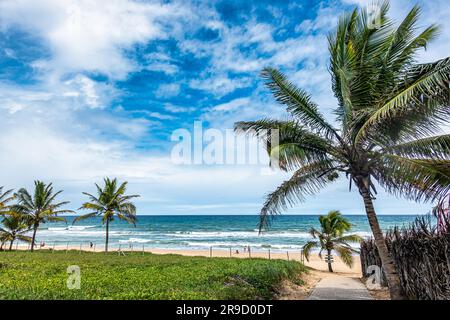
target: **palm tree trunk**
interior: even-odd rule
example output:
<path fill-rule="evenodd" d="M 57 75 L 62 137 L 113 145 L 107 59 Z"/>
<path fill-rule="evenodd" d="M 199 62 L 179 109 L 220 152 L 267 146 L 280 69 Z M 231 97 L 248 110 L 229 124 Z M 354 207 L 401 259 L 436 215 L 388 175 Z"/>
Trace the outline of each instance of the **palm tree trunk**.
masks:
<path fill-rule="evenodd" d="M 37 224 L 34 224 L 33 231 L 33 233 L 31 245 L 31 252 L 35 251 L 34 250 L 35 239 L 38 226 Z"/>
<path fill-rule="evenodd" d="M 109 219 L 107 219 L 106 224 L 106 233 L 105 246 L 105 250 L 106 254 L 108 252 L 108 248 L 109 234 Z"/>
<path fill-rule="evenodd" d="M 376 244 L 388 285 L 390 293 L 391 299 L 396 300 L 402 300 L 405 298 L 402 292 L 400 284 L 400 279 L 396 271 L 396 268 L 393 259 L 388 250 L 383 234 L 379 225 L 378 221 L 370 194 L 367 188 L 363 186 L 359 188 L 360 192 L 363 197 L 366 212 L 368 219 L 374 238 Z"/>
<path fill-rule="evenodd" d="M 14 240 L 11 240 L 10 242 L 9 251 L 12 251 L 12 248 Z"/>
<path fill-rule="evenodd" d="M 331 250 L 329 249 L 327 249 L 328 257 L 328 268 L 329 272 L 333 272 L 332 265 L 330 257 L 331 257 Z"/>

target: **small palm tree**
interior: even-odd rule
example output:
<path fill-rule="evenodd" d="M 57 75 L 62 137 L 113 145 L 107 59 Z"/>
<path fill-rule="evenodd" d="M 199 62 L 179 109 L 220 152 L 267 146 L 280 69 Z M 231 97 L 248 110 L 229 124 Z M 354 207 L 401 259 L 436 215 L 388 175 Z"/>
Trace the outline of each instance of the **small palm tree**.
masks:
<path fill-rule="evenodd" d="M 9 250 L 11 251 L 15 240 L 23 241 L 29 243 L 33 242 L 30 236 L 25 235 L 30 229 L 28 223 L 27 225 L 26 219 L 23 215 L 18 213 L 11 212 L 4 214 L 3 220 L 2 218 L 2 223 L 3 227 L 0 227 L 0 234 L 1 248 L 3 247 L 4 243 L 8 242 L 10 243 Z"/>
<path fill-rule="evenodd" d="M 347 242 L 358 242 L 362 239 L 357 235 L 344 235 L 344 233 L 349 231 L 352 226 L 348 220 L 343 217 L 339 211 L 331 211 L 325 216 L 320 216 L 319 220 L 321 227 L 321 231 L 316 230 L 315 228 L 311 228 L 310 233 L 315 240 L 309 241 L 303 246 L 302 251 L 306 259 L 309 261 L 309 257 L 310 253 L 313 248 L 320 248 L 319 257 L 322 258 L 322 251 L 326 250 L 327 254 L 328 270 L 333 273 L 331 255 L 332 251 L 335 251 L 339 256 L 343 262 L 351 268 L 353 265 L 353 257 L 352 253 L 357 253 L 358 251 L 352 248 Z"/>
<path fill-rule="evenodd" d="M 73 213 L 72 210 L 59 209 L 70 202 L 66 201 L 55 204 L 55 198 L 64 191 L 61 190 L 55 193 L 53 191 L 52 183 L 48 184 L 48 185 L 41 181 L 34 181 L 35 187 L 33 196 L 24 188 L 20 189 L 15 195 L 18 201 L 17 205 L 12 206 L 13 210 L 14 211 L 24 215 L 26 221 L 32 230 L 32 234 L 31 251 L 34 251 L 36 233 L 41 223 L 62 221 L 66 220 L 62 217 L 58 217 L 58 214 L 69 213 Z"/>
<path fill-rule="evenodd" d="M 4 186 L 0 186 L 0 215 L 8 211 L 9 209 L 9 205 L 7 204 L 13 200 L 14 200 L 13 190 L 11 189 L 4 192 L 3 191 Z"/>
<path fill-rule="evenodd" d="M 270 218 L 309 195 L 316 193 L 340 176 L 347 178 L 351 189 L 353 183 L 361 196 L 386 277 L 392 299 L 404 299 L 394 261 L 389 252 L 375 212 L 374 203 L 377 183 L 392 194 L 416 201 L 428 201 L 437 199 L 450 191 L 450 134 L 440 134 L 442 124 L 448 123 L 450 114 L 450 57 L 431 63 L 418 64 L 415 58 L 419 50 L 426 47 L 437 34 L 437 27 L 432 25 L 417 33 L 420 8 L 415 6 L 398 26 L 387 17 L 389 2 L 379 2 L 377 14 L 356 9 L 340 18 L 336 31 L 329 36 L 330 70 L 332 81 L 332 89 L 337 100 L 335 109 L 336 121 L 330 124 L 320 112 L 308 93 L 292 84 L 280 71 L 270 68 L 263 69 L 262 75 L 267 81 L 267 85 L 278 102 L 285 105 L 292 118 L 288 120 L 275 120 L 269 119 L 236 123 L 236 131 L 256 132 L 266 145 L 273 164 L 278 164 L 283 171 L 294 171 L 292 176 L 267 197 L 260 214 L 260 230 L 268 227 Z M 279 132 L 279 145 L 272 145 L 271 135 L 263 134 L 275 129 Z"/>
<path fill-rule="evenodd" d="M 90 210 L 92 212 L 78 217 L 74 219 L 73 223 L 85 219 L 91 218 L 97 216 L 102 216 L 102 223 L 106 225 L 105 248 L 105 252 L 108 252 L 109 232 L 109 225 L 111 221 L 113 221 L 115 216 L 121 220 L 127 221 L 129 223 L 135 225 L 137 219 L 136 216 L 136 207 L 132 202 L 128 201 L 133 198 L 139 197 L 139 195 L 125 195 L 127 182 L 125 182 L 119 185 L 116 178 L 112 179 L 106 178 L 104 180 L 104 187 L 102 188 L 95 184 L 97 191 L 97 197 L 85 192 L 82 193 L 89 197 L 90 201 L 83 204 L 80 209 Z"/>

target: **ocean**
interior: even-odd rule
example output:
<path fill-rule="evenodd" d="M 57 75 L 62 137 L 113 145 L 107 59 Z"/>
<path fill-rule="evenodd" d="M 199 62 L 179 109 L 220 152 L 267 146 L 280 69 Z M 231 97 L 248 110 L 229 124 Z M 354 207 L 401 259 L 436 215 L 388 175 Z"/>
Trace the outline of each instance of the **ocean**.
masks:
<path fill-rule="evenodd" d="M 138 221 L 135 227 L 123 221 L 114 220 L 110 226 L 110 247 L 115 248 L 120 246 L 145 248 L 172 249 L 199 249 L 206 250 L 212 247 L 216 249 L 235 249 L 250 245 L 254 251 L 270 249 L 274 251 L 299 250 L 311 237 L 308 232 L 311 227 L 319 228 L 318 215 L 283 215 L 276 217 L 268 231 L 259 236 L 257 228 L 258 215 L 181 215 L 179 216 L 138 216 Z M 45 242 L 46 246 L 59 245 L 86 245 L 91 242 L 99 246 L 104 246 L 105 228 L 101 223 L 101 218 L 95 218 L 78 222 L 72 226 L 73 216 L 68 216 L 66 224 L 62 222 L 42 224 L 37 233 L 37 243 Z M 395 226 L 406 226 L 416 218 L 412 215 L 381 215 L 379 220 L 382 230 Z M 371 234 L 366 216 L 360 215 L 347 216 L 353 226 L 352 232 L 367 238 Z"/>

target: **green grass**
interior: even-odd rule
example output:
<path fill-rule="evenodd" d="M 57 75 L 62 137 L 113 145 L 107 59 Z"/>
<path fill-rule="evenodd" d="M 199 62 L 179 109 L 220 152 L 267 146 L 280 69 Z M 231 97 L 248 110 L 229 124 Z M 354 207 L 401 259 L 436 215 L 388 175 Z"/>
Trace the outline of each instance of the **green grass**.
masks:
<path fill-rule="evenodd" d="M 201 299 L 247 299 L 270 298 L 282 280 L 288 279 L 301 285 L 300 273 L 306 272 L 306 268 L 298 262 L 279 260 L 222 258 L 188 257 L 176 255 L 159 255 L 135 253 L 127 253 L 126 257 L 115 254 L 66 252 L 41 251 L 32 253 L 28 252 L 0 252 L 0 299 Z M 78 265 L 81 270 L 81 289 L 68 290 L 67 286 L 68 273 L 66 268 L 70 265 Z"/>

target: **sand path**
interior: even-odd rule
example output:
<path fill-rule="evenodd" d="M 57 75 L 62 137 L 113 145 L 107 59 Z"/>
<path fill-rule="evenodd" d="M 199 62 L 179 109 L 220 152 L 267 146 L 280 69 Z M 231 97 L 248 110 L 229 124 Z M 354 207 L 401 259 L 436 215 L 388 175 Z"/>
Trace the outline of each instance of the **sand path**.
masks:
<path fill-rule="evenodd" d="M 329 274 L 318 282 L 307 298 L 309 300 L 371 300 L 373 299 L 366 287 L 359 279 L 347 275 L 335 274 Z"/>

